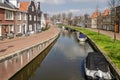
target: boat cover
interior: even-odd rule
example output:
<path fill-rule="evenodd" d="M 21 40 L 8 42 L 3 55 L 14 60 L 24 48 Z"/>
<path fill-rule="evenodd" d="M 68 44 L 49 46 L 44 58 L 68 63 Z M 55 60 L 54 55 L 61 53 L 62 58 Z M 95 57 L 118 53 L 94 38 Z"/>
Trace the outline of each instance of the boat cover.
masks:
<path fill-rule="evenodd" d="M 91 70 L 100 70 L 104 72 L 108 72 L 108 67 L 109 67 L 108 63 L 105 58 L 101 53 L 93 52 L 89 52 L 87 57 L 86 60 L 86 67 Z"/>
<path fill-rule="evenodd" d="M 79 36 L 79 38 L 86 38 L 86 36 L 85 35 L 81 33 Z"/>

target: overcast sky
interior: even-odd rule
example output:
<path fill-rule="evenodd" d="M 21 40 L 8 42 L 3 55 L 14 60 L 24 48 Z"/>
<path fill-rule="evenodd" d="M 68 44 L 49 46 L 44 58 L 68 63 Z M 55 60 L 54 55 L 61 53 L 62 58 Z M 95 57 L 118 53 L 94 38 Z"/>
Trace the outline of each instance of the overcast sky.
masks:
<path fill-rule="evenodd" d="M 96 10 L 96 6 L 97 4 L 101 11 L 103 11 L 107 6 L 108 8 L 107 0 L 37 0 L 35 1 L 40 1 L 41 3 L 41 9 L 43 12 L 52 14 L 56 13 L 60 13 L 67 12 L 65 13 L 69 12 L 73 12 L 74 15 L 82 15 L 86 13 L 90 14 L 94 11 Z M 28 0 L 20 0 L 23 1 L 30 1 Z"/>

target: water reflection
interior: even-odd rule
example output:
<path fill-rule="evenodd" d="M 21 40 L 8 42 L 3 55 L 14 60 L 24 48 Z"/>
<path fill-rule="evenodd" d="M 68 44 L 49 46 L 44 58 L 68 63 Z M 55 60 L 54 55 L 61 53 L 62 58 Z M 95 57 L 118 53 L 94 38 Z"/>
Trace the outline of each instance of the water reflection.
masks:
<path fill-rule="evenodd" d="M 36 57 L 38 58 L 36 58 L 30 63 L 20 71 L 10 79 L 8 80 L 28 80 L 31 75 L 34 75 L 34 71 L 39 67 L 40 67 L 40 65 L 43 60 L 46 56 L 52 47 L 55 43 L 56 41 L 53 43 L 44 51 L 38 56 Z M 22 58 L 22 57 L 21 56 L 21 58 Z M 22 61 L 21 60 L 21 62 L 22 62 Z"/>
<path fill-rule="evenodd" d="M 89 44 L 87 43 L 81 45 L 76 39 L 76 37 L 74 33 L 70 33 L 66 31 L 62 31 L 59 38 L 56 43 L 53 47 L 52 46 L 53 45 L 53 44 L 46 50 L 35 59 L 27 66 L 13 77 L 9 80 L 84 80 L 84 60 L 88 52 L 92 52 L 93 51 Z M 21 56 L 19 56 L 19 58 L 24 58 Z M 29 56 L 25 58 L 29 58 L 30 55 L 27 55 Z M 22 61 L 20 61 L 22 65 L 23 64 Z M 8 65 L 6 64 L 5 64 L 6 66 Z M 52 47 L 52 48 L 51 50 L 51 46 Z M 16 61 L 18 61 L 17 59 Z"/>
<path fill-rule="evenodd" d="M 85 45 L 80 45 L 79 42 L 77 42 L 76 38 L 74 33 L 71 33 L 71 34 L 66 31 L 63 31 L 63 33 L 61 33 L 61 35 L 57 42 L 50 51 L 46 58 L 43 60 L 41 66 L 35 71 L 34 75 L 31 76 L 29 80 L 84 80 L 84 67 L 83 63 L 86 56 L 88 52 L 89 52 L 93 51 L 89 44 L 87 43 L 83 44 Z"/>

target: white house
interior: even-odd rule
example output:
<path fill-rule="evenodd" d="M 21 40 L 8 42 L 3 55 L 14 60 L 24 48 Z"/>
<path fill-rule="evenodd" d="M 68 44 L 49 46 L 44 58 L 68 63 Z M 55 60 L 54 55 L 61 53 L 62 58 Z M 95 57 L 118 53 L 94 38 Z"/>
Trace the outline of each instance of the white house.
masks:
<path fill-rule="evenodd" d="M 100 13 L 99 12 L 95 12 L 92 14 L 91 21 L 92 21 L 91 24 L 91 28 L 97 28 L 97 18 L 99 14 L 100 16 Z"/>
<path fill-rule="evenodd" d="M 42 12 L 41 17 L 41 29 L 45 29 L 46 25 L 46 22 L 44 14 Z"/>

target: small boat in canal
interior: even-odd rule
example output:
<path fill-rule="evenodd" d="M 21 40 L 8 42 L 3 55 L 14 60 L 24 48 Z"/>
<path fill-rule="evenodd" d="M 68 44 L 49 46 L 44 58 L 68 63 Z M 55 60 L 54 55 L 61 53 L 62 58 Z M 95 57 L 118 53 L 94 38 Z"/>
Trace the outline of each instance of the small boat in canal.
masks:
<path fill-rule="evenodd" d="M 112 75 L 110 71 L 109 65 L 105 58 L 101 53 L 93 52 L 89 52 L 87 57 L 86 58 L 84 66 L 85 64 L 85 74 L 88 80 L 113 80 L 112 77 Z"/>
<path fill-rule="evenodd" d="M 85 42 L 87 40 L 87 36 L 80 32 L 77 32 L 77 37 L 80 42 Z"/>

